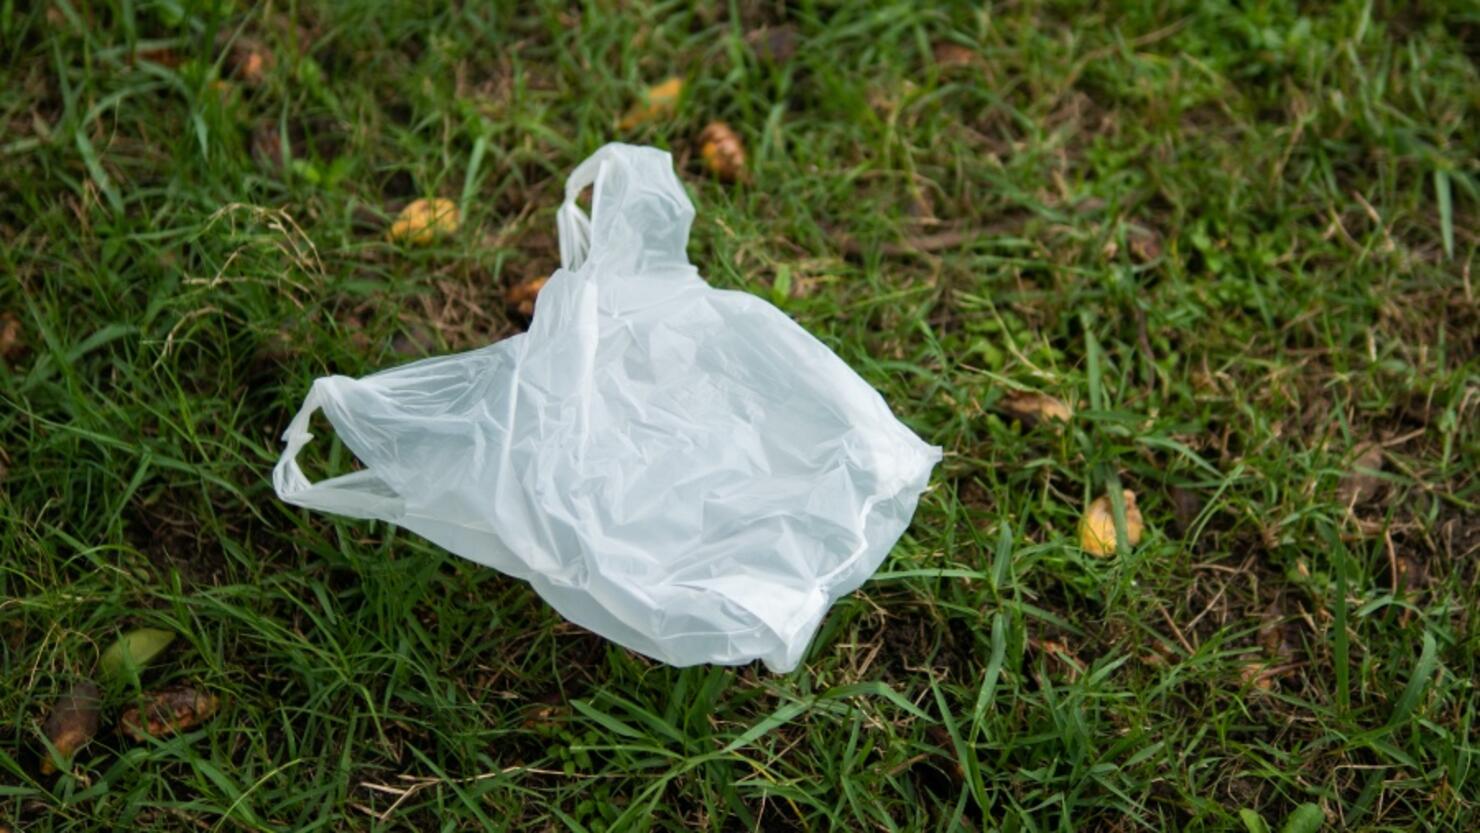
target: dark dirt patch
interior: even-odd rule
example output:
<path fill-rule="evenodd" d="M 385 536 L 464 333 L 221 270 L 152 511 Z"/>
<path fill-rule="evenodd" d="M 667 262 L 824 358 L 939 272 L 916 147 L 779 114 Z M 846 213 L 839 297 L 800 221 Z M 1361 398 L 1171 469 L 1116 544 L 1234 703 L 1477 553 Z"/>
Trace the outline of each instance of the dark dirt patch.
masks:
<path fill-rule="evenodd" d="M 863 617 L 857 627 L 858 651 L 865 656 L 877 650 L 872 670 L 864 669 L 867 675 L 908 684 L 917 683 L 922 671 L 946 679 L 962 680 L 974 674 L 974 646 L 971 628 L 958 617 L 943 618 L 939 610 L 926 604 L 904 600 L 876 600 L 888 613 L 879 612 Z"/>
<path fill-rule="evenodd" d="M 427 276 L 416 294 L 395 298 L 379 295 L 353 303 L 339 316 L 352 341 L 362 349 L 376 347 L 368 333 L 390 330 L 385 346 L 396 355 L 417 356 L 479 348 L 524 331 L 530 318 L 519 310 L 517 287 L 550 275 L 559 266 L 558 243 L 552 232 L 525 225 L 503 230 L 484 239 L 483 249 L 499 256 L 493 267 L 460 260 Z"/>
<path fill-rule="evenodd" d="M 437 277 L 428 282 L 430 291 L 415 296 L 397 316 L 411 332 L 433 332 L 453 352 L 484 346 L 523 330 L 505 311 L 504 291 L 491 276 L 480 271 L 465 277 Z"/>
<path fill-rule="evenodd" d="M 396 169 L 385 176 L 380 185 L 380 193 L 385 199 L 393 201 L 406 201 L 415 197 L 418 193 L 415 179 L 410 171 L 403 169 Z"/>
<path fill-rule="evenodd" d="M 146 556 L 167 587 L 170 573 L 178 573 L 186 585 L 220 585 L 230 581 L 229 563 L 220 547 L 217 531 L 203 527 L 199 520 L 202 515 L 199 493 L 179 487 L 162 486 L 150 491 L 141 488 L 123 512 L 124 538 L 134 548 Z"/>

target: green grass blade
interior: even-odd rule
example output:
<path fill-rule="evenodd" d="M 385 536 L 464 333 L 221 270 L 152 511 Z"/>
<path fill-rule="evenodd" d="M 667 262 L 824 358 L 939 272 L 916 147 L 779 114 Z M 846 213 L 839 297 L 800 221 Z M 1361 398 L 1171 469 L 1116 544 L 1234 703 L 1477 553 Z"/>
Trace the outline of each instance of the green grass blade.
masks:
<path fill-rule="evenodd" d="M 1319 806 L 1311 803 L 1305 803 L 1296 808 L 1287 818 L 1281 829 L 1281 833 L 1315 833 L 1324 825 L 1325 815 Z"/>
<path fill-rule="evenodd" d="M 1450 174 L 1446 171 L 1436 170 L 1434 174 L 1434 183 L 1440 218 L 1441 237 L 1446 258 L 1453 259 L 1454 249 L 1453 206 L 1452 200 Z"/>
<path fill-rule="evenodd" d="M 1393 727 L 1400 725 L 1408 719 L 1431 684 L 1438 665 L 1437 644 L 1432 632 L 1425 630 L 1423 635 L 1421 651 L 1408 682 L 1394 708 L 1386 725 Z"/>

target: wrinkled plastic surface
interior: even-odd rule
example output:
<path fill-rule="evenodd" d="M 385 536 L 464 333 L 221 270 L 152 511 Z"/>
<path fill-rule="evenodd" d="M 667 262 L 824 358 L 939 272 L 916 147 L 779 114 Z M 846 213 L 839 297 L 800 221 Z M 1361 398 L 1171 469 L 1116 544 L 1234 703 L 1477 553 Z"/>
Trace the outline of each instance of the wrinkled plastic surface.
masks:
<path fill-rule="evenodd" d="M 273 475 L 282 500 L 329 513 L 393 522 L 463 557 L 526 580 L 565 617 L 628 648 L 674 665 L 744 663 L 760 657 L 775 672 L 794 669 L 832 602 L 871 576 L 904 531 L 940 454 L 894 418 L 882 398 L 831 351 L 771 304 L 748 294 L 712 289 L 689 263 L 685 251 L 693 210 L 666 152 L 611 143 L 573 172 L 559 216 L 562 265 L 539 293 L 530 331 L 477 350 L 421 361 L 358 379 L 336 376 L 317 379 L 284 436 L 287 448 Z M 311 484 L 296 463 L 312 413 L 319 408 L 364 469 Z M 595 184 L 590 220 L 575 203 L 588 184 Z"/>

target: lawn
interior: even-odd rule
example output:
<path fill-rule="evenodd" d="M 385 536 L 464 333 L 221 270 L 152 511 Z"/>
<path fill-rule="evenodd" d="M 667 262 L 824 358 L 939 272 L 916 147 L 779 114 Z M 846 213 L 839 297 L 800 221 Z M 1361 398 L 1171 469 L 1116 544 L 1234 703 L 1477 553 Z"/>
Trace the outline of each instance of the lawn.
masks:
<path fill-rule="evenodd" d="M 500 4 L 37 0 L 0 8 L 0 830 L 1008 830 L 1276 830 L 1316 806 L 1327 830 L 1477 830 L 1480 820 L 1480 319 L 1472 272 L 1480 246 L 1480 12 L 1469 2 L 1024 2 L 928 9 L 914 3 Z M 834 606 L 799 670 L 662 666 L 568 624 L 524 585 L 394 528 L 285 506 L 269 483 L 283 431 L 315 376 L 354 375 L 489 343 L 525 329 L 520 294 L 559 264 L 554 215 L 572 167 L 611 139 L 668 148 L 698 210 L 688 253 L 710 283 L 770 299 L 876 386 L 902 421 L 946 453 L 908 531 L 875 578 Z M 182 731 L 136 741 L 115 730 L 121 711 L 167 686 L 190 686 L 220 702 L 215 716 Z M 87 677 L 102 682 L 101 730 L 69 760 L 48 750 L 45 724 L 59 698 Z M 1146 534 L 1103 558 L 1082 549 L 1078 523 L 1090 501 L 1133 492 Z M 460 207 L 459 229 L 422 247 L 387 235 L 404 206 L 434 196 Z M 178 634 L 142 671 L 100 679 L 100 657 L 119 635 L 145 626 Z M 730 124 L 747 150 L 746 177 L 730 183 L 706 168 L 697 136 L 714 119 Z M 673 111 L 627 114 L 668 77 L 684 81 Z M 1072 409 L 1068 423 L 1019 413 L 1034 392 Z M 317 472 L 350 470 L 348 450 L 322 441 Z"/>

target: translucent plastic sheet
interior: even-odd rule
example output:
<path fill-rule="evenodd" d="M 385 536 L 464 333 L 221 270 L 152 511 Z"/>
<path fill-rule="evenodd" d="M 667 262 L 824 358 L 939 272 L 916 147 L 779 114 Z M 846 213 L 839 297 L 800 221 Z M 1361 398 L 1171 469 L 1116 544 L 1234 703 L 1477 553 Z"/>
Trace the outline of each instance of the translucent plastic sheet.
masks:
<path fill-rule="evenodd" d="M 626 647 L 674 665 L 743 663 L 760 658 L 775 672 L 795 668 L 831 603 L 873 574 L 907 526 L 939 454 L 896 419 L 880 396 L 831 351 L 771 304 L 748 294 L 712 289 L 688 261 L 685 248 L 694 212 L 665 151 L 611 143 L 576 168 L 558 214 L 562 265 L 539 293 L 530 331 L 477 350 L 413 363 L 358 379 L 336 376 L 317 379 L 285 434 L 287 447 L 273 474 L 282 500 L 320 511 L 393 522 L 463 557 L 525 580 L 563 616 Z M 365 469 L 317 483 L 309 483 L 294 458 L 310 438 L 308 420 L 319 408 Z M 595 185 L 590 219 L 575 202 L 584 187 Z"/>

